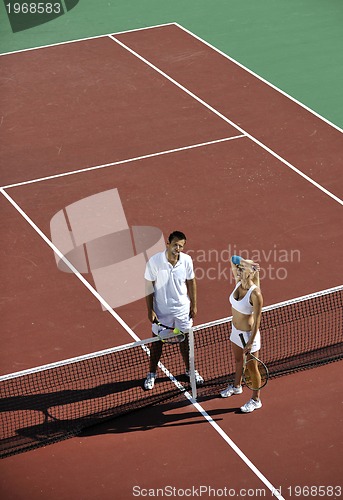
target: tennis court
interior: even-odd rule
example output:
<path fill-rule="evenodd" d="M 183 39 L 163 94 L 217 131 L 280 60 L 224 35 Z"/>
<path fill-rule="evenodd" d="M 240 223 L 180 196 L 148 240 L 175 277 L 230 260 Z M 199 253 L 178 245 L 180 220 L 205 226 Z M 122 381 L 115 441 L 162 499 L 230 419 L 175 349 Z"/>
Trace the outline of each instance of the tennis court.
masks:
<path fill-rule="evenodd" d="M 232 284 L 227 270 L 229 252 L 240 251 L 258 255 L 264 274 L 263 289 L 266 306 L 341 285 L 341 197 L 342 131 L 175 23 L 5 55 L 1 63 L 8 77 L 9 106 L 13 109 L 5 134 L 2 163 L 7 166 L 2 181 L 2 220 L 10 230 L 5 232 L 3 260 L 7 275 L 5 350 L 1 355 L 2 373 L 10 373 L 131 342 L 130 330 L 141 339 L 151 337 L 143 298 L 115 307 L 119 296 L 104 287 L 101 273 L 74 273 L 57 268 L 61 260 L 54 252 L 64 244 L 77 264 L 82 261 L 81 245 L 100 238 L 92 210 L 114 193 L 120 201 L 121 220 L 130 228 L 153 228 L 149 252 L 158 231 L 166 237 L 176 227 L 185 232 L 197 272 L 199 295 L 199 325 L 228 315 L 227 296 Z M 52 498 L 72 495 L 95 499 L 102 487 L 101 498 L 132 498 L 134 486 L 149 489 L 171 485 L 180 490 L 206 485 L 220 491 L 227 487 L 242 497 L 249 489 L 257 497 L 259 489 L 286 498 L 296 495 L 295 486 L 325 486 L 328 497 L 340 498 L 339 447 L 334 427 L 340 423 L 339 377 L 340 362 L 274 380 L 264 389 L 264 409 L 247 417 L 239 414 L 240 396 L 229 401 L 210 396 L 200 403 L 211 421 L 186 400 L 174 404 L 167 402 L 90 428 L 75 438 L 5 459 L 1 466 L 7 477 L 15 477 L 17 492 L 25 476 L 35 474 L 30 492 L 32 499 L 42 490 Z M 90 214 L 80 245 L 68 246 L 68 234 L 76 234 L 72 214 Z M 54 477 L 63 477 L 63 488 L 47 474 L 51 465 Z M 9 78 L 14 67 L 21 69 L 14 82 Z M 30 350 L 22 338 L 23 330 L 30 341 Z M 61 221 L 52 235 L 52 221 Z M 159 474 L 152 474 L 152 464 L 156 462 Z M 5 487 L 13 491 L 13 484 L 7 479 Z M 16 134 L 23 140 L 14 148 Z M 117 313 L 128 328 L 118 323 Z"/>

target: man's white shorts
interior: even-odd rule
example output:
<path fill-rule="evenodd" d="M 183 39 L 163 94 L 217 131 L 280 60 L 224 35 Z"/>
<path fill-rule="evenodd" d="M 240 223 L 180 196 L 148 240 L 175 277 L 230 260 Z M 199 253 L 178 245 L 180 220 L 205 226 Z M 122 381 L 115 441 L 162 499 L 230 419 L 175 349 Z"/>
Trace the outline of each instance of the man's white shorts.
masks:
<path fill-rule="evenodd" d="M 192 319 L 189 317 L 189 313 L 176 317 L 173 315 L 160 315 L 157 320 L 162 324 L 169 327 L 174 328 L 178 328 L 182 332 L 186 332 L 192 327 L 193 323 Z M 155 322 L 152 326 L 152 332 L 157 336 L 159 332 L 159 327 Z"/>

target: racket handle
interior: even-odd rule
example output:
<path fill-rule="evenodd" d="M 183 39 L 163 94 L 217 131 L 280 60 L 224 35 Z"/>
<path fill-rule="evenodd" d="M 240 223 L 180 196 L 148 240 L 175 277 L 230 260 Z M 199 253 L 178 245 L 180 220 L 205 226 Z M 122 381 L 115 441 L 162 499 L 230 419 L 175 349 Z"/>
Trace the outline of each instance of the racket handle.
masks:
<path fill-rule="evenodd" d="M 240 333 L 239 336 L 241 340 L 243 347 L 247 346 L 246 345 L 246 344 L 243 333 Z"/>

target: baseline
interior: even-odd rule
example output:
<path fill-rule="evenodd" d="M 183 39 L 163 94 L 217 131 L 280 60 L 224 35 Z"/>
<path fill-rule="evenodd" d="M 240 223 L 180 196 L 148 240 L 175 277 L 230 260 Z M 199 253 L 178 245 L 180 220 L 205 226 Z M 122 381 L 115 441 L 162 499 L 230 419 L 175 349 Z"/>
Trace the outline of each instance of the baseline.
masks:
<path fill-rule="evenodd" d="M 7 52 L 5 53 L 0 53 L 0 57 L 10 55 L 37 50 L 63 45 L 70 44 L 83 41 L 99 39 L 100 38 L 106 38 L 114 33 L 106 33 L 108 34 L 96 35 L 96 36 L 80 38 L 81 39 L 70 40 L 39 46 Z M 172 25 L 177 23 L 163 23 L 163 24 L 146 27 L 138 28 L 130 30 L 126 30 L 119 32 L 115 33 L 116 35 L 129 33 L 132 32 L 139 31 L 156 28 Z"/>

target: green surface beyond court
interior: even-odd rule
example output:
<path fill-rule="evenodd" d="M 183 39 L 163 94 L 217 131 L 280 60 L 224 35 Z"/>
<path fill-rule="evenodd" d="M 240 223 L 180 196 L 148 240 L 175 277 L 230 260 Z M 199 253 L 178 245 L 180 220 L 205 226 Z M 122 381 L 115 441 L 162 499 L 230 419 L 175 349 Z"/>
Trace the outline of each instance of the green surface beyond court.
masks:
<path fill-rule="evenodd" d="M 342 101 L 343 75 L 343 0 L 133 0 L 58 0 L 65 14 L 59 15 L 52 20 L 21 31 L 13 32 L 6 12 L 8 3 L 15 4 L 14 0 L 0 0 L 0 51 L 4 53 L 34 47 L 172 22 L 177 22 L 298 100 L 339 127 L 343 128 L 343 110 Z M 35 4 L 39 0 L 30 0 Z"/>

